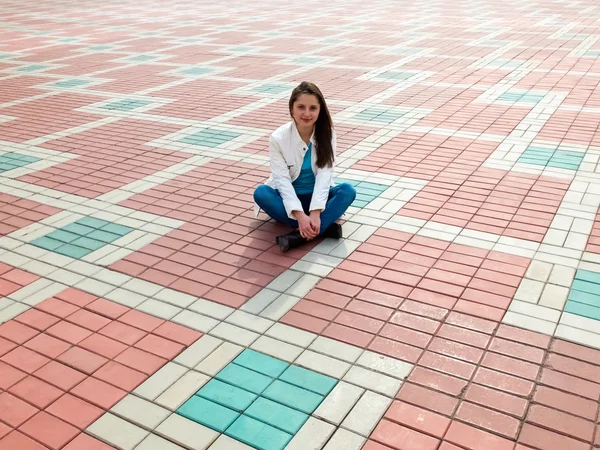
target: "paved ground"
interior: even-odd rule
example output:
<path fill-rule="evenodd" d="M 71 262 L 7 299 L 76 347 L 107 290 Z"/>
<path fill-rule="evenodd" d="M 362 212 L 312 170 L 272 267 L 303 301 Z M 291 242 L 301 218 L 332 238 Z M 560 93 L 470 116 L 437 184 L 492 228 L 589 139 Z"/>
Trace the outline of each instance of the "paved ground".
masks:
<path fill-rule="evenodd" d="M 0 450 L 179 450 L 184 449 L 401 450 L 588 450 L 599 446 L 600 348 L 600 29 L 600 8 L 595 1 L 404 1 L 251 1 L 0 1 Z M 252 213 L 251 192 L 268 174 L 267 143 L 270 132 L 288 119 L 286 102 L 292 88 L 302 80 L 314 80 L 327 96 L 339 136 L 337 179 L 352 182 L 360 193 L 345 218 L 343 241 L 321 241 L 282 256 L 273 238 L 284 229 Z"/>

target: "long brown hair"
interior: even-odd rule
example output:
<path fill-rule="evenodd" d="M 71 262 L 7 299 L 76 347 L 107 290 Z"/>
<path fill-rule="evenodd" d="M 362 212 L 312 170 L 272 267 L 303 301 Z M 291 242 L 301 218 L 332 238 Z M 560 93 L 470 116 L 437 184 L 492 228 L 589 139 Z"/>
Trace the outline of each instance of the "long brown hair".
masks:
<path fill-rule="evenodd" d="M 300 95 L 305 94 L 316 96 L 320 105 L 320 112 L 315 124 L 315 129 L 316 153 L 317 157 L 316 166 L 320 168 L 327 167 L 332 167 L 334 160 L 334 154 L 332 146 L 332 140 L 333 124 L 324 96 L 318 87 L 312 82 L 302 81 L 292 92 L 289 102 L 290 115 L 293 117 L 293 106 Z"/>

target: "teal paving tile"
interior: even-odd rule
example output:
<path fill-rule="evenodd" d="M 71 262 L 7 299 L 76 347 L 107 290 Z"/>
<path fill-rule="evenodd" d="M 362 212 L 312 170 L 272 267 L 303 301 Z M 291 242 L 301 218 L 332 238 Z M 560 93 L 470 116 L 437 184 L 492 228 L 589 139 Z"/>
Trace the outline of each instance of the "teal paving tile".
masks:
<path fill-rule="evenodd" d="M 31 65 L 29 66 L 22 67 L 16 70 L 24 72 L 30 72 L 43 69 L 47 67 L 43 65 Z"/>
<path fill-rule="evenodd" d="M 248 408 L 257 397 L 257 395 L 242 389 L 216 379 L 212 379 L 198 391 L 197 395 L 204 398 L 241 413 Z"/>
<path fill-rule="evenodd" d="M 279 94 L 284 92 L 291 91 L 290 87 L 286 85 L 272 84 L 267 83 L 256 87 L 253 90 L 253 92 L 264 93 Z"/>
<path fill-rule="evenodd" d="M 195 145 L 200 145 L 213 148 L 228 142 L 240 136 L 240 134 L 226 130 L 210 129 L 201 130 L 191 135 L 182 138 L 178 142 Z"/>
<path fill-rule="evenodd" d="M 198 396 L 193 396 L 178 409 L 177 413 L 189 419 L 222 433 L 239 417 L 239 413 L 236 412 Z"/>
<path fill-rule="evenodd" d="M 52 239 L 46 236 L 35 239 L 29 243 L 32 245 L 48 250 L 53 251 L 65 244 L 63 242 Z"/>
<path fill-rule="evenodd" d="M 92 250 L 80 247 L 70 244 L 63 244 L 63 245 L 55 249 L 54 252 L 76 259 L 81 258 L 92 252 Z"/>
<path fill-rule="evenodd" d="M 600 285 L 586 281 L 575 279 L 571 287 L 572 290 L 587 292 L 593 294 L 600 295 Z"/>
<path fill-rule="evenodd" d="M 567 301 L 564 311 L 581 316 L 586 317 L 591 319 L 600 320 L 600 308 L 593 306 L 572 301 Z"/>
<path fill-rule="evenodd" d="M 600 284 L 600 273 L 590 271 L 581 269 L 579 269 L 576 273 L 576 279 L 593 283 Z"/>
<path fill-rule="evenodd" d="M 101 241 L 105 243 L 111 243 L 118 239 L 122 237 L 121 235 L 107 232 L 108 231 L 99 230 L 95 230 L 88 234 L 87 237 L 95 239 Z"/>
<path fill-rule="evenodd" d="M 323 400 L 323 396 L 314 393 L 276 379 L 264 392 L 262 396 L 305 413 L 310 414 L 316 409 Z"/>
<path fill-rule="evenodd" d="M 23 167 L 31 163 L 39 161 L 41 159 L 31 156 L 25 155 L 18 153 L 11 152 L 0 155 L 0 173 L 15 169 L 21 167 Z"/>
<path fill-rule="evenodd" d="M 83 225 L 77 224 L 79 223 L 74 222 L 61 228 L 62 231 L 64 231 L 77 234 L 77 235 L 84 236 L 94 231 L 96 229 L 94 228 Z"/>
<path fill-rule="evenodd" d="M 244 416 L 248 416 L 286 432 L 295 435 L 309 417 L 309 415 L 264 398 L 260 397 L 244 412 Z"/>
<path fill-rule="evenodd" d="M 101 107 L 103 109 L 123 111 L 129 111 L 146 106 L 152 103 L 151 101 L 141 100 L 134 100 L 124 99 L 116 102 L 112 102 Z"/>
<path fill-rule="evenodd" d="M 214 70 L 215 69 L 200 67 L 196 67 L 198 68 L 192 68 L 181 71 L 182 74 L 189 75 L 202 75 L 213 72 Z"/>
<path fill-rule="evenodd" d="M 396 80 L 406 80 L 414 76 L 414 73 L 405 72 L 393 71 L 387 71 L 377 75 L 378 78 Z"/>
<path fill-rule="evenodd" d="M 91 250 L 92 251 L 96 250 L 105 246 L 107 243 L 86 237 L 80 237 L 71 243 L 73 245 Z"/>
<path fill-rule="evenodd" d="M 360 183 L 359 181 L 355 180 L 349 180 L 338 178 L 336 178 L 335 181 L 336 185 L 337 184 L 347 183 L 355 187 Z"/>
<path fill-rule="evenodd" d="M 247 416 L 242 415 L 228 428 L 225 434 L 240 441 L 260 450 L 283 450 L 293 436 L 271 426 Z"/>
<path fill-rule="evenodd" d="M 277 359 L 255 351 L 250 349 L 245 349 L 233 362 L 236 364 L 266 375 L 273 378 L 276 378 L 280 375 L 288 368 L 289 364 Z"/>
<path fill-rule="evenodd" d="M 115 234 L 121 237 L 133 231 L 134 231 L 134 229 L 130 227 L 122 225 L 110 223 L 102 227 L 101 226 L 101 231 L 109 232 L 110 233 Z"/>
<path fill-rule="evenodd" d="M 257 372 L 235 364 L 229 364 L 217 374 L 216 378 L 225 382 L 252 392 L 256 394 L 260 394 L 272 383 L 273 379 Z"/>
<path fill-rule="evenodd" d="M 79 80 L 76 79 L 72 80 L 67 80 L 54 83 L 54 86 L 61 87 L 75 87 L 84 85 L 89 84 L 89 80 Z"/>
<path fill-rule="evenodd" d="M 63 229 L 59 229 L 59 230 L 54 231 L 46 235 L 48 238 L 63 242 L 64 243 L 70 243 L 74 241 L 79 238 L 80 238 L 80 235 L 62 230 Z"/>
<path fill-rule="evenodd" d="M 369 201 L 355 200 L 352 204 L 352 206 L 359 208 L 363 208 L 366 206 L 370 203 Z"/>
<path fill-rule="evenodd" d="M 81 219 L 80 219 L 75 222 L 76 223 L 97 229 L 99 229 L 109 224 L 110 224 L 110 222 L 100 219 L 89 217 L 85 217 Z"/>
<path fill-rule="evenodd" d="M 298 366 L 292 365 L 285 370 L 285 372 L 278 378 L 281 380 L 312 392 L 325 396 L 334 388 L 337 383 L 336 379 L 332 378 Z"/>
<path fill-rule="evenodd" d="M 594 294 L 587 292 L 575 290 L 572 289 L 569 294 L 568 299 L 576 302 L 581 303 L 587 304 L 593 306 L 600 307 L 600 295 Z"/>
<path fill-rule="evenodd" d="M 129 61 L 135 61 L 139 62 L 148 61 L 158 58 L 156 56 L 150 55 L 140 55 L 136 56 L 128 58 Z"/>

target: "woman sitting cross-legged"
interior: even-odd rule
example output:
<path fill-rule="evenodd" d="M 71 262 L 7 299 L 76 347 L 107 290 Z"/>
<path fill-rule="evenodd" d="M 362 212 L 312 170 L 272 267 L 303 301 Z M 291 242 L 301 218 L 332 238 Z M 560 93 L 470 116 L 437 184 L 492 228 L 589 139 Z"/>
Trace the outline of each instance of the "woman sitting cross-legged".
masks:
<path fill-rule="evenodd" d="M 269 139 L 271 175 L 267 183 L 256 188 L 254 198 L 256 205 L 272 218 L 295 229 L 290 233 L 277 237 L 277 242 L 282 252 L 295 248 L 318 236 L 329 237 L 338 239 L 342 237 L 341 225 L 335 222 L 340 218 L 355 199 L 356 192 L 353 186 L 347 183 L 337 185 L 333 184 L 335 157 L 336 138 L 331 117 L 324 98 L 317 86 L 309 82 L 303 82 L 293 90 L 289 102 L 289 111 L 293 120 L 274 131 Z"/>

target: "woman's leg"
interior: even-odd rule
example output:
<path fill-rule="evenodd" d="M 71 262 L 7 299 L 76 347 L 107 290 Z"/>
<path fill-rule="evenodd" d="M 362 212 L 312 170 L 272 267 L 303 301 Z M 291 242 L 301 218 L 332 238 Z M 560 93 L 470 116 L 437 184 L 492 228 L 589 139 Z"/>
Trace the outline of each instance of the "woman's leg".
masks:
<path fill-rule="evenodd" d="M 264 212 L 272 218 L 293 228 L 297 228 L 298 224 L 296 220 L 290 219 L 287 214 L 281 197 L 278 191 L 266 185 L 259 185 L 254 192 L 254 200 Z"/>
<path fill-rule="evenodd" d="M 330 189 L 329 198 L 325 209 L 321 214 L 321 233 L 323 233 L 328 227 L 342 216 L 355 199 L 356 195 L 355 187 L 348 183 L 342 183 Z"/>

